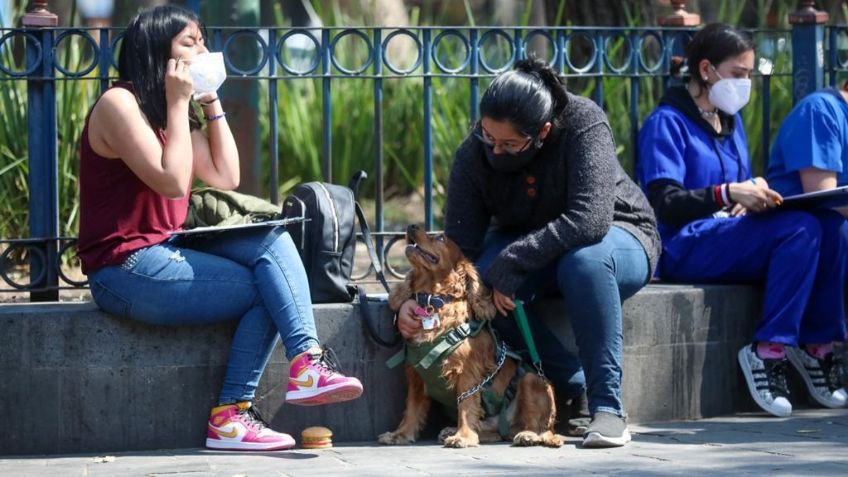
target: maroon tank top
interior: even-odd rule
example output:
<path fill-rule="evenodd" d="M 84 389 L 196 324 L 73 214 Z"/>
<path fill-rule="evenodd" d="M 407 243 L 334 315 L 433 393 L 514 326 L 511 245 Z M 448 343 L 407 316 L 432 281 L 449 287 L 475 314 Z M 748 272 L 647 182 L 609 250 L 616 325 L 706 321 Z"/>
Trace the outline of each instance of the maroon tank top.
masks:
<path fill-rule="evenodd" d="M 80 217 L 78 251 L 84 273 L 91 273 L 103 267 L 122 263 L 129 254 L 136 250 L 163 242 L 169 238 L 169 232 L 181 229 L 187 215 L 188 193 L 182 199 L 170 199 L 154 191 L 139 179 L 121 159 L 110 159 L 102 157 L 93 150 L 88 138 L 89 114 L 86 118 L 80 141 Z M 167 141 L 163 130 L 158 130 L 157 135 L 163 147 Z M 132 91 L 131 83 L 121 82 L 112 85 Z"/>

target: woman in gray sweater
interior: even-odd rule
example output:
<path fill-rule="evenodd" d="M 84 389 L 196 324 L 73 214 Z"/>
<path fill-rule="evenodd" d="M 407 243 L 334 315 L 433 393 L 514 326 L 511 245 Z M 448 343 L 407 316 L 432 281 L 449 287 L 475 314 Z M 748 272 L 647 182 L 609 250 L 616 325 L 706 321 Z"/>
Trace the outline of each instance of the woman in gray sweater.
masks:
<path fill-rule="evenodd" d="M 481 119 L 458 149 L 449 180 L 445 232 L 476 263 L 486 283 L 493 289 L 494 301 L 501 315 L 493 323 L 508 343 L 519 348 L 525 347 L 513 318 L 507 316 L 517 298 L 530 302 L 547 295 L 558 294 L 564 298 L 579 350 L 579 359 L 569 353 L 540 320 L 528 317 L 546 374 L 553 382 L 560 397 L 576 402 L 585 391 L 592 420 L 583 435 L 585 447 L 621 446 L 630 440 L 620 395 L 622 341 L 621 302 L 648 283 L 661 249 L 654 214 L 643 193 L 625 173 L 616 159 L 614 139 L 605 113 L 589 99 L 567 93 L 555 72 L 540 60 L 519 61 L 513 70 L 499 75 L 485 92 L 480 104 Z M 399 329 L 409 335 L 420 325 L 405 305 L 399 313 Z"/>

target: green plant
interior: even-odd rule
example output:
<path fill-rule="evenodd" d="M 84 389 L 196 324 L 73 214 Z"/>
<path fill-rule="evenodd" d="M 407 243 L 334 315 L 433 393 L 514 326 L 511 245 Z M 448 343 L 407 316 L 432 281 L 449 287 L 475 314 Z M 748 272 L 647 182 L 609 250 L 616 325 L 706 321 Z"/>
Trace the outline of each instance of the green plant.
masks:
<path fill-rule="evenodd" d="M 0 128 L 0 213 L 5 218 L 0 223 L 0 237 L 26 237 L 28 233 L 29 186 L 27 181 L 29 170 L 28 158 L 27 81 L 4 79 L 0 81 Z M 84 118 L 98 92 L 98 82 L 93 80 L 94 75 L 90 74 L 87 78 L 78 80 L 58 80 L 54 82 L 56 103 L 57 124 L 59 215 L 59 235 L 72 236 L 77 235 L 79 204 L 78 162 L 79 139 L 84 123 Z M 79 71 L 91 63 L 93 56 L 85 41 L 73 36 L 62 41 L 55 49 L 56 61 L 69 71 Z M 0 53 L 0 62 L 16 70 L 22 70 L 25 59 L 15 53 L 16 48 L 7 46 Z M 15 13 L 17 19 L 24 13 L 22 8 Z"/>
<path fill-rule="evenodd" d="M 0 223 L 0 237 L 8 237 L 23 236 L 27 229 L 28 188 L 27 181 L 27 128 L 26 115 L 27 105 L 26 82 L 21 80 L 2 79 L 0 83 L 0 123 L 0 215 L 4 218 Z M 23 59 L 15 56 L 16 45 L 8 40 L 0 50 L 0 62 L 9 69 L 20 71 L 24 69 Z M 22 13 L 22 8 L 14 13 L 14 18 L 19 18 Z"/>

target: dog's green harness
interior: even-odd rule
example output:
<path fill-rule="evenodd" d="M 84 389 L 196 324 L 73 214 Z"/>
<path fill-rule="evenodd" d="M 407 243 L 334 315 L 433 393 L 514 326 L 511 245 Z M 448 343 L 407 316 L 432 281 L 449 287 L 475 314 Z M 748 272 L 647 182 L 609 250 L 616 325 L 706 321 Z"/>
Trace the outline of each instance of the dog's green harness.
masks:
<path fill-rule="evenodd" d="M 480 390 L 481 402 L 486 418 L 498 416 L 498 430 L 501 436 L 506 437 L 510 431 L 507 416 L 507 410 L 515 394 L 518 380 L 527 370 L 520 356 L 507 348 L 504 342 L 500 340 L 488 321 L 473 320 L 446 331 L 432 342 L 416 345 L 406 343 L 400 351 L 386 361 L 386 365 L 392 369 L 405 362 L 417 372 L 423 381 L 429 397 L 439 403 L 455 417 L 459 402 Z M 485 328 L 490 332 L 495 343 L 497 368 L 482 382 L 457 398 L 455 390 L 450 388 L 448 381 L 442 375 L 442 363 L 468 338 L 478 335 Z M 519 362 L 518 369 L 502 397 L 492 390 L 492 379 L 508 356 Z"/>

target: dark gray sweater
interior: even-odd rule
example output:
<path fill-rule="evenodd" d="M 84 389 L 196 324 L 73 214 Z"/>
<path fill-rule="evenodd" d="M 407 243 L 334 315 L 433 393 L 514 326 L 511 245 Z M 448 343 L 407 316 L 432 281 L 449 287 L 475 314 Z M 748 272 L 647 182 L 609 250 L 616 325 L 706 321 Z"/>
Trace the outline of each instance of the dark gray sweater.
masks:
<path fill-rule="evenodd" d="M 495 172 L 487 162 L 482 143 L 473 135 L 468 136 L 457 151 L 450 176 L 447 200 L 445 232 L 473 260 L 480 254 L 486 232 L 493 219 L 499 230 L 522 234 L 521 238 L 506 247 L 488 269 L 485 278 L 494 288 L 507 295 L 513 295 L 529 273 L 542 268 L 571 249 L 599 242 L 614 224 L 633 234 L 643 244 L 653 272 L 656 266 L 661 247 L 654 214 L 645 196 L 620 166 L 616 156 L 613 136 L 605 113 L 592 100 L 569 94 L 569 102 L 563 113 L 565 128 L 549 135 L 539 153 L 524 170 L 512 173 Z"/>

